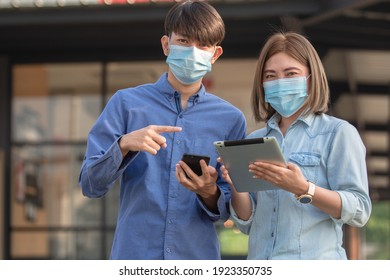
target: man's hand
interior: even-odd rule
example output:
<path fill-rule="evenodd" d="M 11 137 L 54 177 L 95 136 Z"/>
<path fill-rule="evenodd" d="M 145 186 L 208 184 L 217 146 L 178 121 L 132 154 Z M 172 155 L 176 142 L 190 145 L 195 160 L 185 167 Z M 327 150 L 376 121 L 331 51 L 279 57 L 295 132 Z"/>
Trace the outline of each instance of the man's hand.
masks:
<path fill-rule="evenodd" d="M 216 184 L 216 181 L 218 177 L 218 174 L 215 168 L 211 166 L 208 166 L 204 160 L 201 160 L 200 163 L 202 170 L 202 175 L 200 176 L 196 175 L 192 170 L 185 162 L 181 161 L 176 165 L 176 177 L 180 184 L 189 190 L 192 191 L 201 197 L 203 201 L 210 210 L 216 213 L 218 212 L 217 203 L 220 193 L 220 191 Z M 188 176 L 187 178 L 186 173 Z"/>
<path fill-rule="evenodd" d="M 183 129 L 181 127 L 169 126 L 163 126 L 151 125 L 141 129 L 133 131 L 127 134 L 123 135 L 119 142 L 119 144 L 123 157 L 130 151 L 136 152 L 139 151 L 144 151 L 154 155 L 162 148 L 166 148 L 166 138 L 159 134 L 169 132 L 179 132 Z"/>

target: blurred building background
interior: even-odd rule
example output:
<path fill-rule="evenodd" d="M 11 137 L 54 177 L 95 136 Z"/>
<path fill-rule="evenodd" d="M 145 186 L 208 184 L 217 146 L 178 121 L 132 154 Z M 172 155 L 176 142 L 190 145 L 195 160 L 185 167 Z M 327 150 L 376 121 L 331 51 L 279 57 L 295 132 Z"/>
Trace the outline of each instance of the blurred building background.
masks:
<path fill-rule="evenodd" d="M 0 259 L 108 259 L 116 221 L 119 187 L 102 199 L 88 199 L 83 197 L 78 186 L 78 176 L 86 145 L 87 133 L 110 97 L 118 89 L 155 81 L 167 68 L 160 44 L 165 14 L 175 2 L 168 0 L 0 0 Z M 331 87 L 332 105 L 329 113 L 347 120 L 357 127 L 367 148 L 367 162 L 371 195 L 373 202 L 373 214 L 368 224 L 362 230 L 345 226 L 345 245 L 350 259 L 390 259 L 390 114 L 390 2 L 383 0 L 264 0 L 254 1 L 226 0 L 210 0 L 220 13 L 226 24 L 227 35 L 223 44 L 224 54 L 213 67 L 213 72 L 205 78 L 205 83 L 210 91 L 230 101 L 244 112 L 248 121 L 248 133 L 264 124 L 254 124 L 250 110 L 249 99 L 257 56 L 266 37 L 274 30 L 294 30 L 306 35 L 318 51 L 325 65 Z M 217 225 L 224 259 L 244 259 L 247 251 L 247 237 L 242 234 L 229 222 Z"/>

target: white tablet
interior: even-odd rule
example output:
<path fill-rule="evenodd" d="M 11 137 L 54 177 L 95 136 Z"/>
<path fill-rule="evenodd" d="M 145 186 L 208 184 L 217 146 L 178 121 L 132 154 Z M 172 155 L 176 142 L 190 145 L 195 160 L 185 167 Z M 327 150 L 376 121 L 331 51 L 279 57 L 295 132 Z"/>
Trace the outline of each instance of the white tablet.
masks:
<path fill-rule="evenodd" d="M 256 138 L 239 140 L 219 141 L 213 142 L 224 164 L 229 169 L 229 175 L 237 191 L 242 192 L 253 192 L 274 189 L 278 187 L 264 180 L 253 178 L 253 174 L 249 172 L 248 166 L 250 162 L 259 161 L 266 161 L 278 163 L 285 165 L 287 164 L 282 153 L 275 137 L 266 137 L 262 138 Z"/>

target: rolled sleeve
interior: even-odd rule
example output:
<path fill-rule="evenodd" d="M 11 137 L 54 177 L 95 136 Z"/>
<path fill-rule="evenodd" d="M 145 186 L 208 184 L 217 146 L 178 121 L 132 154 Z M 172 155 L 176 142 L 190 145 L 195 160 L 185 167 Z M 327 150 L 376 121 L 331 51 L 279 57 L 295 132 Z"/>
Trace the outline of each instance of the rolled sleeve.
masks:
<path fill-rule="evenodd" d="M 250 197 L 252 204 L 252 212 L 248 220 L 243 220 L 238 217 L 232 205 L 231 200 L 229 203 L 231 217 L 236 226 L 240 229 L 240 231 L 246 234 L 249 234 L 250 229 L 254 218 L 255 210 L 255 203 L 252 196 L 250 196 Z"/>
<path fill-rule="evenodd" d="M 369 219 L 371 211 L 371 204 L 367 197 L 363 196 L 359 198 L 353 193 L 345 191 L 338 191 L 342 202 L 342 207 L 341 216 L 340 220 L 344 223 L 357 227 L 361 227 L 365 225 Z"/>
<path fill-rule="evenodd" d="M 220 195 L 217 201 L 217 205 L 218 213 L 215 213 L 209 210 L 199 195 L 197 197 L 199 204 L 201 207 L 207 214 L 212 221 L 216 221 L 221 220 L 225 221 L 229 218 L 230 214 L 228 211 L 227 203 L 227 198 L 225 194 L 218 185 L 217 186 L 220 190 Z"/>
<path fill-rule="evenodd" d="M 341 221 L 346 224 L 357 227 L 361 227 L 365 225 L 370 217 L 372 206 L 369 194 L 369 190 L 367 174 L 367 169 L 365 159 L 366 150 L 357 130 L 353 126 L 343 122 L 338 128 L 334 138 L 332 152 L 329 158 L 328 173 L 329 181 L 332 189 L 338 192 L 342 202 Z M 347 156 L 340 157 L 343 153 Z"/>

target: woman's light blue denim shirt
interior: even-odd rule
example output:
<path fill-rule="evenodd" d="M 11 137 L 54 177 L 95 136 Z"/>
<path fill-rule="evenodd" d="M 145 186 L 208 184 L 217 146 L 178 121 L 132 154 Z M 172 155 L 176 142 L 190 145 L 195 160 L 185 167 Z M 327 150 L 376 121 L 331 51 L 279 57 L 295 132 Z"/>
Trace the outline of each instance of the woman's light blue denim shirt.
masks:
<path fill-rule="evenodd" d="M 325 114 L 318 115 L 312 114 L 298 118 L 289 128 L 284 137 L 278 127 L 279 115 L 275 114 L 268 122 L 266 126 L 249 134 L 248 138 L 271 136 L 276 137 L 284 155 L 287 160 L 298 165 L 306 179 L 314 182 L 317 186 L 339 192 L 342 202 L 341 219 L 335 219 L 310 204 L 302 204 L 295 198 L 294 194 L 281 189 L 257 192 L 250 195 L 253 201 L 253 213 L 248 221 L 239 220 L 230 204 L 232 218 L 241 231 L 249 235 L 248 259 L 347 259 L 346 253 L 342 245 L 343 238 L 342 225 L 347 224 L 352 226 L 361 227 L 365 225 L 369 218 L 372 206 L 369 195 L 367 173 L 365 157 L 366 149 L 356 128 L 347 122 Z"/>

